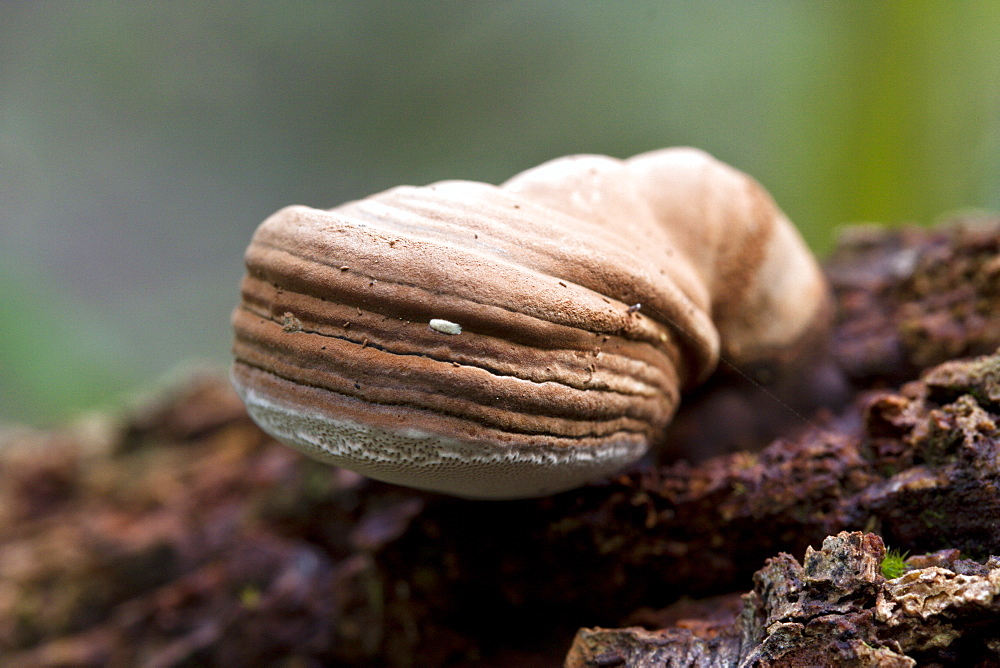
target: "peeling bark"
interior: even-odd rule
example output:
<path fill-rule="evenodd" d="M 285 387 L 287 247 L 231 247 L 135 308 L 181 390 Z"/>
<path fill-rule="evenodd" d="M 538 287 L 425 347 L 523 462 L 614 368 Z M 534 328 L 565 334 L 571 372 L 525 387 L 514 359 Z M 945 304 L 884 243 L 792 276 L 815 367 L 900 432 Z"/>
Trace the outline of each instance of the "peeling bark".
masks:
<path fill-rule="evenodd" d="M 651 632 L 640 628 L 579 630 L 566 661 L 567 668 L 624 665 L 636 668 L 671 666 L 856 666 L 907 667 L 919 665 L 993 665 L 1000 660 L 1000 559 L 993 558 L 984 565 L 969 561 L 952 561 L 948 566 L 919 567 L 889 581 L 879 571 L 886 550 L 879 536 L 857 532 L 842 532 L 823 541 L 820 551 L 808 547 L 802 564 L 789 554 L 780 554 L 754 575 L 754 589 L 743 597 L 743 612 L 727 626 L 689 629 L 678 627 Z"/>

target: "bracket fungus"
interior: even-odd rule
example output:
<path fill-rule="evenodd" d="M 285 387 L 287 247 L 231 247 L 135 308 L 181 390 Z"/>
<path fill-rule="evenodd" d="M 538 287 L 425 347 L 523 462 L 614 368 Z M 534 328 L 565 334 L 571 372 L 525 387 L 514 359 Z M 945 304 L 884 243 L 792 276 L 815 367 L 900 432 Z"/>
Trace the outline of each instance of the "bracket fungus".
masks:
<path fill-rule="evenodd" d="M 254 420 L 272 436 L 319 459 L 385 481 L 472 498 L 512 498 L 542 495 L 572 488 L 633 463 L 662 438 L 684 390 L 706 380 L 721 358 L 740 368 L 792 365 L 816 347 L 830 325 L 830 299 L 821 271 L 799 235 L 765 190 L 750 177 L 693 148 L 653 151 L 624 161 L 594 154 L 559 158 L 517 175 L 499 187 L 478 182 L 446 181 L 423 187 L 398 187 L 327 211 L 298 206 L 283 208 L 259 226 L 247 250 L 241 302 L 232 316 L 235 329 L 233 381 Z"/>

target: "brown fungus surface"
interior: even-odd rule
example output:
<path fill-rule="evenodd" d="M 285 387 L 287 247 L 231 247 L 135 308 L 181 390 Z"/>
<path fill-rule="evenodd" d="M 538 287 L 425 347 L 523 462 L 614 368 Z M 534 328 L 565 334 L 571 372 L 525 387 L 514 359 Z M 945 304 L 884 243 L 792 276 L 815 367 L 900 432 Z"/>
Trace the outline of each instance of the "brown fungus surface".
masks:
<path fill-rule="evenodd" d="M 461 180 L 394 189 L 326 211 L 294 206 L 278 211 L 258 228 L 247 251 L 241 302 L 232 316 L 236 332 L 232 378 L 252 417 L 271 435 L 318 458 L 381 480 L 468 497 L 505 498 L 542 495 L 574 487 L 634 462 L 663 437 L 684 390 L 705 380 L 721 358 L 740 366 L 793 364 L 815 348 L 830 319 L 825 280 L 798 234 L 761 186 L 744 174 L 694 149 L 665 149 L 622 161 L 602 156 L 570 156 L 518 174 L 500 187 Z"/>

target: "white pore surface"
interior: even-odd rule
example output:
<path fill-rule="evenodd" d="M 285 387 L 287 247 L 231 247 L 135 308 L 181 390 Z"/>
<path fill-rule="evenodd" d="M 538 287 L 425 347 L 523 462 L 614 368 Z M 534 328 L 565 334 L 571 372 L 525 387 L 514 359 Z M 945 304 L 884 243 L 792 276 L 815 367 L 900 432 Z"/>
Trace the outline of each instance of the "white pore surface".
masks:
<path fill-rule="evenodd" d="M 300 408 L 289 402 L 277 400 L 234 382 L 253 420 L 271 436 L 322 461 L 353 470 L 369 477 L 387 482 L 469 498 L 488 499 L 505 499 L 541 496 L 573 488 L 595 478 L 610 474 L 638 459 L 647 449 L 646 440 L 636 434 L 609 438 L 597 446 L 552 447 L 547 445 L 517 446 L 455 439 L 407 427 L 403 416 L 398 427 L 390 430 Z"/>

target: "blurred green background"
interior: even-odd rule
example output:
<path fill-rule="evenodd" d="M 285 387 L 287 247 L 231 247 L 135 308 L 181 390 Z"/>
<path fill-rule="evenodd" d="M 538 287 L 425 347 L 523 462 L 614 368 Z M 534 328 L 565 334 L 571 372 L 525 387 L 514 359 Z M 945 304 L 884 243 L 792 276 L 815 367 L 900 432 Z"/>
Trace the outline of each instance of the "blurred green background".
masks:
<path fill-rule="evenodd" d="M 1000 209 L 1000 3 L 926 2 L 382 2 L 5 2 L 0 6 L 0 420 L 46 424 L 90 406 L 113 404 L 189 359 L 225 365 L 243 250 L 255 226 L 275 209 L 293 202 L 325 208 L 397 184 L 460 177 L 495 182 L 548 159 L 576 151 L 624 156 L 668 145 L 698 145 L 762 180 L 818 252 L 830 249 L 836 225 L 851 221 L 932 221 L 943 213 L 969 207 Z"/>

